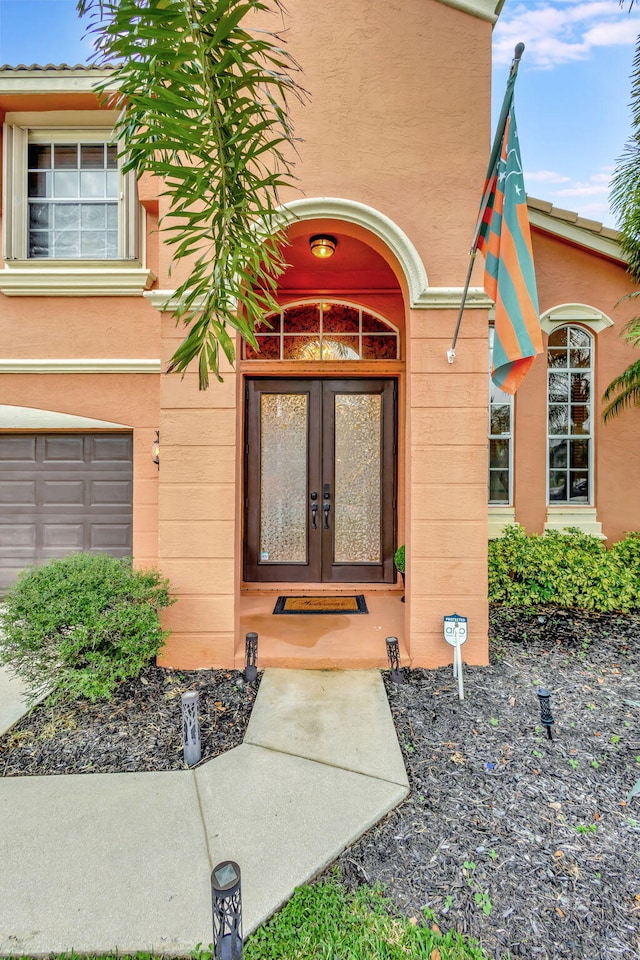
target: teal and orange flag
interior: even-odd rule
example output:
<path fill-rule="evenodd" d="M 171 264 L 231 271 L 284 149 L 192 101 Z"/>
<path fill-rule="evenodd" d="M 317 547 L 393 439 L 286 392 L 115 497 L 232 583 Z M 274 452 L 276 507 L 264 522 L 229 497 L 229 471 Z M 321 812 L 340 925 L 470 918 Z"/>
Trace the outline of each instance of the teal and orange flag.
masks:
<path fill-rule="evenodd" d="M 514 394 L 537 356 L 543 349 L 535 275 L 526 198 L 513 102 L 513 93 L 519 61 L 525 44 L 518 44 L 510 75 L 493 146 L 472 251 L 479 249 L 485 257 L 484 287 L 486 294 L 495 301 L 495 333 L 491 376 L 494 383 L 503 391 Z"/>

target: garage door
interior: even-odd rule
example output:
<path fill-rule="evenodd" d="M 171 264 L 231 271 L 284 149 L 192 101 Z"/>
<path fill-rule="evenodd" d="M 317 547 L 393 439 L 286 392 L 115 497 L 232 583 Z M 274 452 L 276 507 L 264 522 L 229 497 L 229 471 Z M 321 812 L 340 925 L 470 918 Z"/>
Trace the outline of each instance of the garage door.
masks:
<path fill-rule="evenodd" d="M 0 435 L 0 592 L 13 582 L 23 568 L 76 552 L 105 552 L 118 557 L 130 556 L 132 551 L 132 438 L 130 434 L 8 434 Z"/>

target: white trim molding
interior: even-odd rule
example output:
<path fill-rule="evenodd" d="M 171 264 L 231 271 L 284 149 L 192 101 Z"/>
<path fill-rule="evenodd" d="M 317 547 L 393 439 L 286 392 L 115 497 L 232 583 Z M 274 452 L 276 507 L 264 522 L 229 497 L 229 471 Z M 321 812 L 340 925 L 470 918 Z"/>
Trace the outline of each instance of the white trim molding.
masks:
<path fill-rule="evenodd" d="M 24 67 L 0 71 L 0 96 L 10 95 L 95 93 L 96 84 L 112 76 L 112 70 L 82 66 L 71 67 L 66 65 L 41 67 L 34 64 L 34 68 Z M 109 90 L 116 90 L 115 84 L 109 84 Z"/>
<path fill-rule="evenodd" d="M 73 359 L 53 358 L 51 359 L 0 359 L 0 373 L 5 374 L 13 373 L 22 374 L 103 373 L 112 374 L 116 373 L 135 374 L 161 374 L 161 359 L 121 359 L 103 358 Z"/>
<path fill-rule="evenodd" d="M 613 322 L 608 316 L 598 309 L 588 305 L 579 303 L 567 303 L 556 306 L 545 311 L 540 318 L 541 327 L 547 334 L 551 334 L 558 326 L 573 323 L 579 323 L 587 327 L 597 334 L 608 327 L 613 326 Z"/>
<path fill-rule="evenodd" d="M 150 287 L 156 278 L 152 271 L 142 267 L 139 261 L 82 261 L 24 261 L 5 261 L 4 270 L 0 270 L 0 292 L 7 296 L 139 296 Z"/>
<path fill-rule="evenodd" d="M 414 245 L 404 232 L 389 218 L 377 210 L 359 202 L 338 198 L 317 197 L 292 201 L 280 207 L 277 213 L 277 222 L 284 228 L 296 222 L 319 219 L 335 219 L 356 225 L 365 229 L 383 241 L 399 262 L 406 279 L 411 308 L 420 306 L 419 300 L 428 290 L 428 279 L 424 265 Z"/>
<path fill-rule="evenodd" d="M 416 309 L 458 309 L 462 298 L 463 288 L 429 288 L 421 294 L 418 302 L 411 305 Z M 175 290 L 166 290 L 154 289 L 143 293 L 144 297 L 150 302 L 153 307 L 161 312 L 175 311 L 179 304 L 178 300 L 175 295 Z M 464 309 L 489 309 L 493 308 L 493 302 L 486 294 L 482 288 L 469 288 Z"/>
<path fill-rule="evenodd" d="M 597 520 L 597 512 L 595 507 L 579 507 L 567 504 L 557 507 L 547 506 L 547 517 L 544 527 L 544 531 L 553 530 L 559 531 L 564 533 L 568 532 L 567 528 L 576 528 L 585 533 L 596 536 L 603 540 L 607 539 L 602 533 L 602 525 Z"/>
<path fill-rule="evenodd" d="M 0 430 L 80 430 L 103 429 L 133 429 L 129 425 L 72 415 L 41 409 L 7 405 L 0 405 Z"/>
<path fill-rule="evenodd" d="M 529 206 L 528 210 L 530 226 L 537 228 L 618 261 L 627 262 L 617 239 L 588 229 L 577 222 L 577 214 L 573 215 L 573 221 L 562 219 L 547 212 Z"/>
<path fill-rule="evenodd" d="M 175 312 L 180 305 L 180 301 L 176 296 L 176 289 L 155 289 L 143 292 L 144 298 L 157 310 L 161 312 Z M 196 298 L 193 305 L 196 310 L 202 302 L 204 298 Z"/>
<path fill-rule="evenodd" d="M 496 539 L 503 536 L 507 527 L 516 523 L 515 516 L 515 509 L 513 506 L 499 505 L 489 505 L 488 510 L 488 539 Z"/>
<path fill-rule="evenodd" d="M 440 2 L 446 5 L 460 10 L 471 15 L 490 22 L 492 25 L 496 22 L 499 16 L 505 0 L 440 0 Z"/>
<path fill-rule="evenodd" d="M 431 287 L 424 291 L 412 305 L 414 309 L 458 309 L 461 303 L 464 287 L 446 287 L 441 288 Z M 484 290 L 478 287 L 470 287 L 467 291 L 465 303 L 465 309 L 492 309 L 495 301 L 488 297 Z"/>

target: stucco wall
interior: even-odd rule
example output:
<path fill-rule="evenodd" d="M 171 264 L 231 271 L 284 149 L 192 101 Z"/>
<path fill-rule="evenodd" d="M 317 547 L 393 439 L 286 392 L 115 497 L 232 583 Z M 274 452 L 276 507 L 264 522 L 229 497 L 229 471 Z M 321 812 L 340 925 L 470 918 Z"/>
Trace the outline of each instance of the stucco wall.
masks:
<path fill-rule="evenodd" d="M 301 67 L 300 83 L 309 93 L 308 103 L 289 103 L 299 150 L 294 163 L 299 187 L 282 193 L 281 201 L 310 197 L 334 197 L 365 204 L 387 216 L 406 234 L 425 264 L 430 286 L 461 287 L 490 145 L 490 24 L 433 0 L 364 4 L 356 0 L 290 0 L 284 20 L 288 48 Z M 451 659 L 442 637 L 442 616 L 454 610 L 470 616 L 470 638 L 464 653 L 469 662 L 487 662 L 486 560 L 487 538 L 486 483 L 486 310 L 464 322 L 465 350 L 453 368 L 445 360 L 455 323 L 455 310 L 409 310 L 405 299 L 405 318 L 390 317 L 405 333 L 407 414 L 400 426 L 406 459 L 399 471 L 402 482 L 399 541 L 408 543 L 407 630 L 414 665 L 433 665 Z M 180 601 L 164 618 L 174 630 L 163 661 L 180 667 L 228 665 L 233 649 L 234 616 L 241 564 L 241 519 L 238 514 L 241 449 L 241 406 L 235 373 L 228 371 L 222 386 L 214 382 L 206 393 L 198 393 L 195 374 L 161 378 L 160 559 L 179 591 Z M 167 360 L 180 341 L 170 316 L 163 321 L 163 360 Z M 159 287 L 174 287 L 180 274 L 169 275 L 170 253 L 166 248 L 159 253 Z M 313 227 L 309 223 L 291 228 L 294 235 Z M 278 28 L 278 18 L 267 18 L 266 26 Z M 371 294 L 361 302 L 374 306 Z"/>
<path fill-rule="evenodd" d="M 640 529 L 640 507 L 637 496 L 637 479 L 640 474 L 640 448 L 638 444 L 638 411 L 632 408 L 604 426 L 601 416 L 603 392 L 612 379 L 638 358 L 637 351 L 622 340 L 620 334 L 625 323 L 637 313 L 637 301 L 620 302 L 621 298 L 635 288 L 622 265 L 595 253 L 573 246 L 539 230 L 533 230 L 533 243 L 541 313 L 564 303 L 584 304 L 600 310 L 613 321 L 613 325 L 594 335 L 594 412 L 593 431 L 595 450 L 595 505 L 603 533 L 609 541 L 619 539 L 627 531 Z M 546 390 L 547 370 L 545 356 L 540 356 L 517 393 L 515 403 L 515 499 L 516 519 L 530 532 L 542 532 L 547 515 L 546 494 Z"/>

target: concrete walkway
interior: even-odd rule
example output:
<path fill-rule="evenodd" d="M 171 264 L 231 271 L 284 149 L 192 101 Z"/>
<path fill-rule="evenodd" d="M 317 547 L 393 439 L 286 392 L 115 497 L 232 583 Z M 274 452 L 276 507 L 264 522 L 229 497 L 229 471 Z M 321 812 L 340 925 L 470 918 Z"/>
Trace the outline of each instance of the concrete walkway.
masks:
<path fill-rule="evenodd" d="M 79 953 L 152 951 L 186 956 L 197 943 L 210 944 L 212 935 L 209 876 L 214 865 L 223 859 L 235 859 L 241 867 L 244 931 L 250 933 L 288 899 L 296 887 L 310 879 L 408 794 L 408 782 L 379 671 L 302 671 L 270 669 L 265 671 L 243 745 L 191 771 L 133 774 L 104 774 L 0 779 L 0 955 L 45 954 L 74 950 Z"/>
<path fill-rule="evenodd" d="M 27 709 L 26 700 L 26 686 L 16 678 L 4 667 L 0 666 L 0 735 L 5 732 L 23 716 Z"/>

